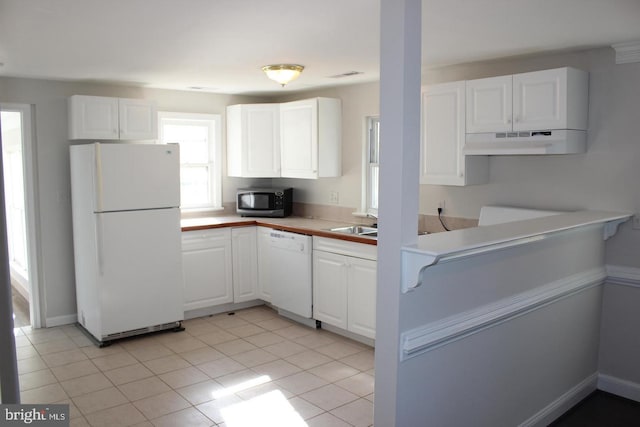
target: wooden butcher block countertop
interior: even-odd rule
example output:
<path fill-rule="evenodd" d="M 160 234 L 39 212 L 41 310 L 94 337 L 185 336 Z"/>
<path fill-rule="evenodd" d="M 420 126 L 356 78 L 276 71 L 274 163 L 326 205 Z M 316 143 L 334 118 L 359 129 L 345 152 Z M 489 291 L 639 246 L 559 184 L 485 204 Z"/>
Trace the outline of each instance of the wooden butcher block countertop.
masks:
<path fill-rule="evenodd" d="M 262 226 L 280 230 L 309 235 L 333 238 L 348 241 L 373 245 L 377 245 L 377 241 L 375 238 L 341 233 L 329 231 L 329 229 L 343 226 L 354 225 L 341 222 L 331 221 L 298 217 L 276 218 L 248 217 L 232 216 L 213 216 L 209 217 L 183 219 L 181 222 L 182 231 L 190 231 L 211 229 L 216 228 L 250 226 Z"/>

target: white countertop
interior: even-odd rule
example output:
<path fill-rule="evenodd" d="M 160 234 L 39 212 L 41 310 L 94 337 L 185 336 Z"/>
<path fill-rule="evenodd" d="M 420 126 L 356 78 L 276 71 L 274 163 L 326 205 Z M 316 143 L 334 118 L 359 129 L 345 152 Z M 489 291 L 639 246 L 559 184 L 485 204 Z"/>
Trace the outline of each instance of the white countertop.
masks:
<path fill-rule="evenodd" d="M 603 225 L 603 241 L 615 234 L 618 225 L 628 220 L 633 214 L 596 211 L 579 211 L 575 212 L 492 225 L 470 228 L 435 234 L 419 236 L 417 244 L 403 247 L 403 276 L 401 290 L 404 294 L 421 285 L 421 277 L 423 271 L 433 265 L 443 262 L 470 257 L 498 250 L 527 244 L 543 239 L 552 234 L 581 227 Z"/>
<path fill-rule="evenodd" d="M 543 235 L 579 227 L 602 223 L 613 223 L 614 227 L 630 218 L 633 214 L 599 211 L 580 211 L 538 218 L 486 226 L 477 227 L 419 236 L 417 244 L 402 248 L 408 252 L 418 253 L 434 258 L 435 260 L 464 252 L 475 251 L 496 246 L 500 246 L 524 239 L 530 239 Z M 605 239 L 609 237 L 615 233 L 615 227 L 611 233 L 605 231 Z"/>

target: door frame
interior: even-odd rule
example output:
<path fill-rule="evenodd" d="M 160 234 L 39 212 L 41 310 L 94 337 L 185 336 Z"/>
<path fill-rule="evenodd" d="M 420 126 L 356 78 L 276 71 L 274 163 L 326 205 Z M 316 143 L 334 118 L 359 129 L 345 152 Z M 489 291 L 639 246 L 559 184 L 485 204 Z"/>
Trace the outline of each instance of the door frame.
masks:
<path fill-rule="evenodd" d="M 41 276 L 40 257 L 40 227 L 37 218 L 38 209 L 36 156 L 35 141 L 35 128 L 33 106 L 29 104 L 7 103 L 0 103 L 0 111 L 18 112 L 22 114 L 22 141 L 23 175 L 25 190 L 25 206 L 28 268 L 30 295 L 29 302 L 30 320 L 32 328 L 39 328 L 43 326 L 42 303 L 43 299 L 43 291 L 40 286 L 39 280 Z"/>

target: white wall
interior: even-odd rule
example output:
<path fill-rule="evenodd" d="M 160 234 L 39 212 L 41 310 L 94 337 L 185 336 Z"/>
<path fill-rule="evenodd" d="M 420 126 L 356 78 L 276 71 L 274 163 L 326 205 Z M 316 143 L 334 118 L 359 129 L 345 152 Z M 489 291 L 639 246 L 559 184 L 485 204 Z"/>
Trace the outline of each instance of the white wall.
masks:
<path fill-rule="evenodd" d="M 560 156 L 493 156 L 490 160 L 490 181 L 484 185 L 460 187 L 420 185 L 420 214 L 434 215 L 440 201 L 445 201 L 445 216 L 478 218 L 481 206 L 488 204 L 501 204 L 563 210 L 583 209 L 640 212 L 640 130 L 640 63 L 616 65 L 613 48 L 603 48 L 571 53 L 560 53 L 422 70 L 422 84 L 430 84 L 532 71 L 567 66 L 573 66 L 590 72 L 588 151 L 584 154 Z M 326 96 L 342 98 L 345 110 L 343 125 L 343 177 L 314 181 L 296 180 L 293 185 L 304 190 L 304 202 L 328 204 L 329 191 L 340 191 L 340 206 L 357 208 L 360 204 L 361 149 L 364 138 L 362 123 L 366 115 L 375 115 L 379 112 L 378 84 L 362 85 L 308 92 L 305 96 Z M 640 303 L 640 287 L 611 288 L 609 283 L 605 292 L 604 323 L 602 333 L 603 345 L 616 344 L 601 355 L 603 372 L 640 383 L 640 364 L 628 362 L 640 360 L 640 344 L 620 334 L 619 330 L 630 325 L 636 336 Z M 606 264 L 640 268 L 640 231 L 632 230 L 630 221 L 620 227 L 619 232 L 607 242 Z"/>
<path fill-rule="evenodd" d="M 640 212 L 640 193 L 637 186 L 640 181 L 640 137 L 638 133 L 640 113 L 640 63 L 615 65 L 614 49 L 605 48 L 570 54 L 558 54 L 532 58 L 507 60 L 490 63 L 451 67 L 442 70 L 424 71 L 423 82 L 434 83 L 491 76 L 564 66 L 573 66 L 590 71 L 588 151 L 584 154 L 565 156 L 523 156 L 491 157 L 490 162 L 490 182 L 485 185 L 460 188 L 421 185 L 421 213 L 434 213 L 439 200 L 445 200 L 446 215 L 476 218 L 482 204 L 506 204 L 565 210 L 583 209 Z M 604 296 L 599 369 L 601 373 L 625 381 L 632 381 L 631 389 L 640 397 L 640 342 L 637 338 L 640 302 L 640 287 L 606 284 Z M 611 265 L 640 268 L 640 230 L 633 230 L 629 222 L 621 226 L 617 235 L 607 241 L 606 262 Z"/>
<path fill-rule="evenodd" d="M 638 364 L 640 357 L 640 334 L 638 330 L 640 323 L 640 284 L 633 286 L 609 283 L 605 287 L 603 303 L 603 316 L 601 334 L 601 342 L 599 362 L 600 372 L 606 375 L 635 384 L 635 392 L 636 398 L 640 398 L 640 368 Z"/>
<path fill-rule="evenodd" d="M 488 184 L 463 187 L 420 185 L 420 214 L 435 215 L 439 201 L 445 201 L 445 215 L 455 217 L 478 218 L 481 206 L 488 204 L 501 204 L 561 210 L 578 210 L 583 209 L 640 212 L 640 195 L 636 184 L 640 182 L 640 123 L 640 63 L 615 65 L 613 48 L 604 48 L 584 51 L 461 65 L 423 71 L 423 84 L 429 84 L 531 71 L 572 65 L 590 72 L 588 151 L 584 154 L 551 156 L 491 156 L 490 161 L 490 179 Z M 284 101 L 315 96 L 337 97 L 343 100 L 343 177 L 314 180 L 285 180 L 289 184 L 301 189 L 301 202 L 329 205 L 329 191 L 340 191 L 340 206 L 356 208 L 360 206 L 361 155 L 364 138 L 364 117 L 379 114 L 379 85 L 375 83 L 311 91 L 277 100 Z M 640 246 L 640 231 L 631 230 L 631 224 L 621 226 L 619 233 L 607 243 L 607 264 L 640 267 L 637 251 Z"/>
<path fill-rule="evenodd" d="M 242 96 L 220 95 L 182 91 L 157 90 L 124 86 L 92 84 L 79 84 L 29 79 L 0 78 L 0 102 L 35 104 L 35 144 L 39 213 L 40 245 L 39 252 L 40 270 L 39 274 L 41 288 L 44 294 L 43 307 L 45 311 L 43 317 L 49 325 L 72 322 L 76 313 L 75 296 L 68 149 L 70 142 L 67 138 L 67 97 L 76 94 L 156 99 L 160 110 L 223 114 L 227 105 L 245 102 L 259 102 L 264 100 Z M 240 179 L 223 179 L 223 202 L 233 201 L 233 194 L 238 186 L 248 185 L 251 181 Z"/>
<path fill-rule="evenodd" d="M 640 104 L 640 64 L 615 65 L 613 49 L 606 48 L 568 54 L 558 54 L 455 66 L 432 70 L 423 70 L 423 83 L 434 83 L 529 71 L 570 65 L 590 71 L 590 105 L 588 153 L 565 156 L 520 156 L 492 157 L 490 163 L 490 182 L 484 186 L 454 187 L 421 185 L 420 213 L 433 215 L 440 200 L 446 200 L 446 216 L 478 218 L 480 206 L 487 204 L 505 204 L 557 209 L 593 209 L 640 212 L 640 192 L 636 189 L 640 179 L 640 137 L 638 131 Z M 92 84 L 76 84 L 25 79 L 0 78 L 0 102 L 34 103 L 40 213 L 42 281 L 45 287 L 46 318 L 75 315 L 68 152 L 66 98 L 73 94 L 152 98 L 158 101 L 160 109 L 223 114 L 226 105 L 244 102 L 269 102 L 255 98 Z M 314 180 L 273 180 L 278 185 L 283 182 L 298 189 L 296 201 L 329 205 L 329 191 L 339 191 L 339 206 L 356 209 L 360 206 L 362 145 L 364 140 L 364 117 L 379 114 L 379 83 L 369 83 L 306 92 L 271 100 L 277 102 L 318 96 L 337 97 L 343 101 L 343 177 Z M 630 224 L 624 224 L 614 238 L 607 242 L 607 264 L 640 267 L 640 231 L 631 230 Z M 234 178 L 224 180 L 223 201 L 232 202 L 234 188 L 247 184 L 246 180 Z M 630 307 L 640 307 L 640 290 L 632 287 L 624 296 Z M 621 307 L 615 321 L 634 321 L 632 310 Z M 624 349 L 636 360 L 640 360 L 640 348 L 635 346 Z M 610 364 L 615 364 L 620 352 L 607 355 Z M 640 367 L 629 377 L 640 378 Z"/>
<path fill-rule="evenodd" d="M 422 84 L 429 84 L 531 71 L 572 65 L 590 72 L 590 101 L 588 150 L 586 154 L 557 156 L 493 156 L 490 160 L 490 179 L 489 184 L 463 187 L 420 185 L 420 213 L 434 215 L 440 201 L 445 201 L 447 216 L 470 218 L 478 218 L 480 208 L 486 204 L 506 204 L 565 210 L 586 209 L 640 211 L 640 196 L 629 183 L 640 182 L 640 170 L 635 163 L 640 157 L 640 146 L 636 130 L 637 114 L 632 113 L 640 108 L 640 64 L 614 65 L 614 49 L 604 48 L 571 53 L 562 53 L 423 70 Z M 364 141 L 364 120 L 366 116 L 379 114 L 379 83 L 370 83 L 309 91 L 276 99 L 280 102 L 318 96 L 341 98 L 343 105 L 343 177 L 314 180 L 283 180 L 300 191 L 301 202 L 329 205 L 329 191 L 340 191 L 339 206 L 356 208 L 360 206 L 362 145 Z M 625 258 L 623 265 L 640 265 L 640 259 L 629 254 L 625 245 L 620 251 L 612 245 L 611 250 L 616 259 Z M 627 241 L 626 236 L 615 240 Z M 627 227 L 623 227 L 623 234 L 627 233 Z"/>
<path fill-rule="evenodd" d="M 635 163 L 640 151 L 636 134 L 637 117 L 630 113 L 640 106 L 640 64 L 614 65 L 614 50 L 607 48 L 571 54 L 558 54 L 526 59 L 517 59 L 455 67 L 434 71 L 425 70 L 422 81 L 429 83 L 486 77 L 565 66 L 573 66 L 590 71 L 590 99 L 588 149 L 586 154 L 562 156 L 495 156 L 490 158 L 490 182 L 484 185 L 461 188 L 450 188 L 424 185 L 421 189 L 421 212 L 434 214 L 439 200 L 446 200 L 447 215 L 477 218 L 481 205 L 489 203 L 518 205 L 570 210 L 587 209 L 640 211 L 640 200 L 629 183 L 640 179 L 640 170 Z"/>

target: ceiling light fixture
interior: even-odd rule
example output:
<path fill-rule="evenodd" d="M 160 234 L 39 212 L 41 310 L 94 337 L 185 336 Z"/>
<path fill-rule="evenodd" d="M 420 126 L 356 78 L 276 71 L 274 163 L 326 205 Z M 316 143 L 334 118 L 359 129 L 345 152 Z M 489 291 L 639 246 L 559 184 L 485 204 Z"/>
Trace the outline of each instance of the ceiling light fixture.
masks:
<path fill-rule="evenodd" d="M 305 66 L 293 64 L 277 64 L 275 65 L 271 65 L 263 66 L 262 69 L 266 74 L 268 78 L 277 82 L 284 87 L 285 85 L 299 77 Z"/>

